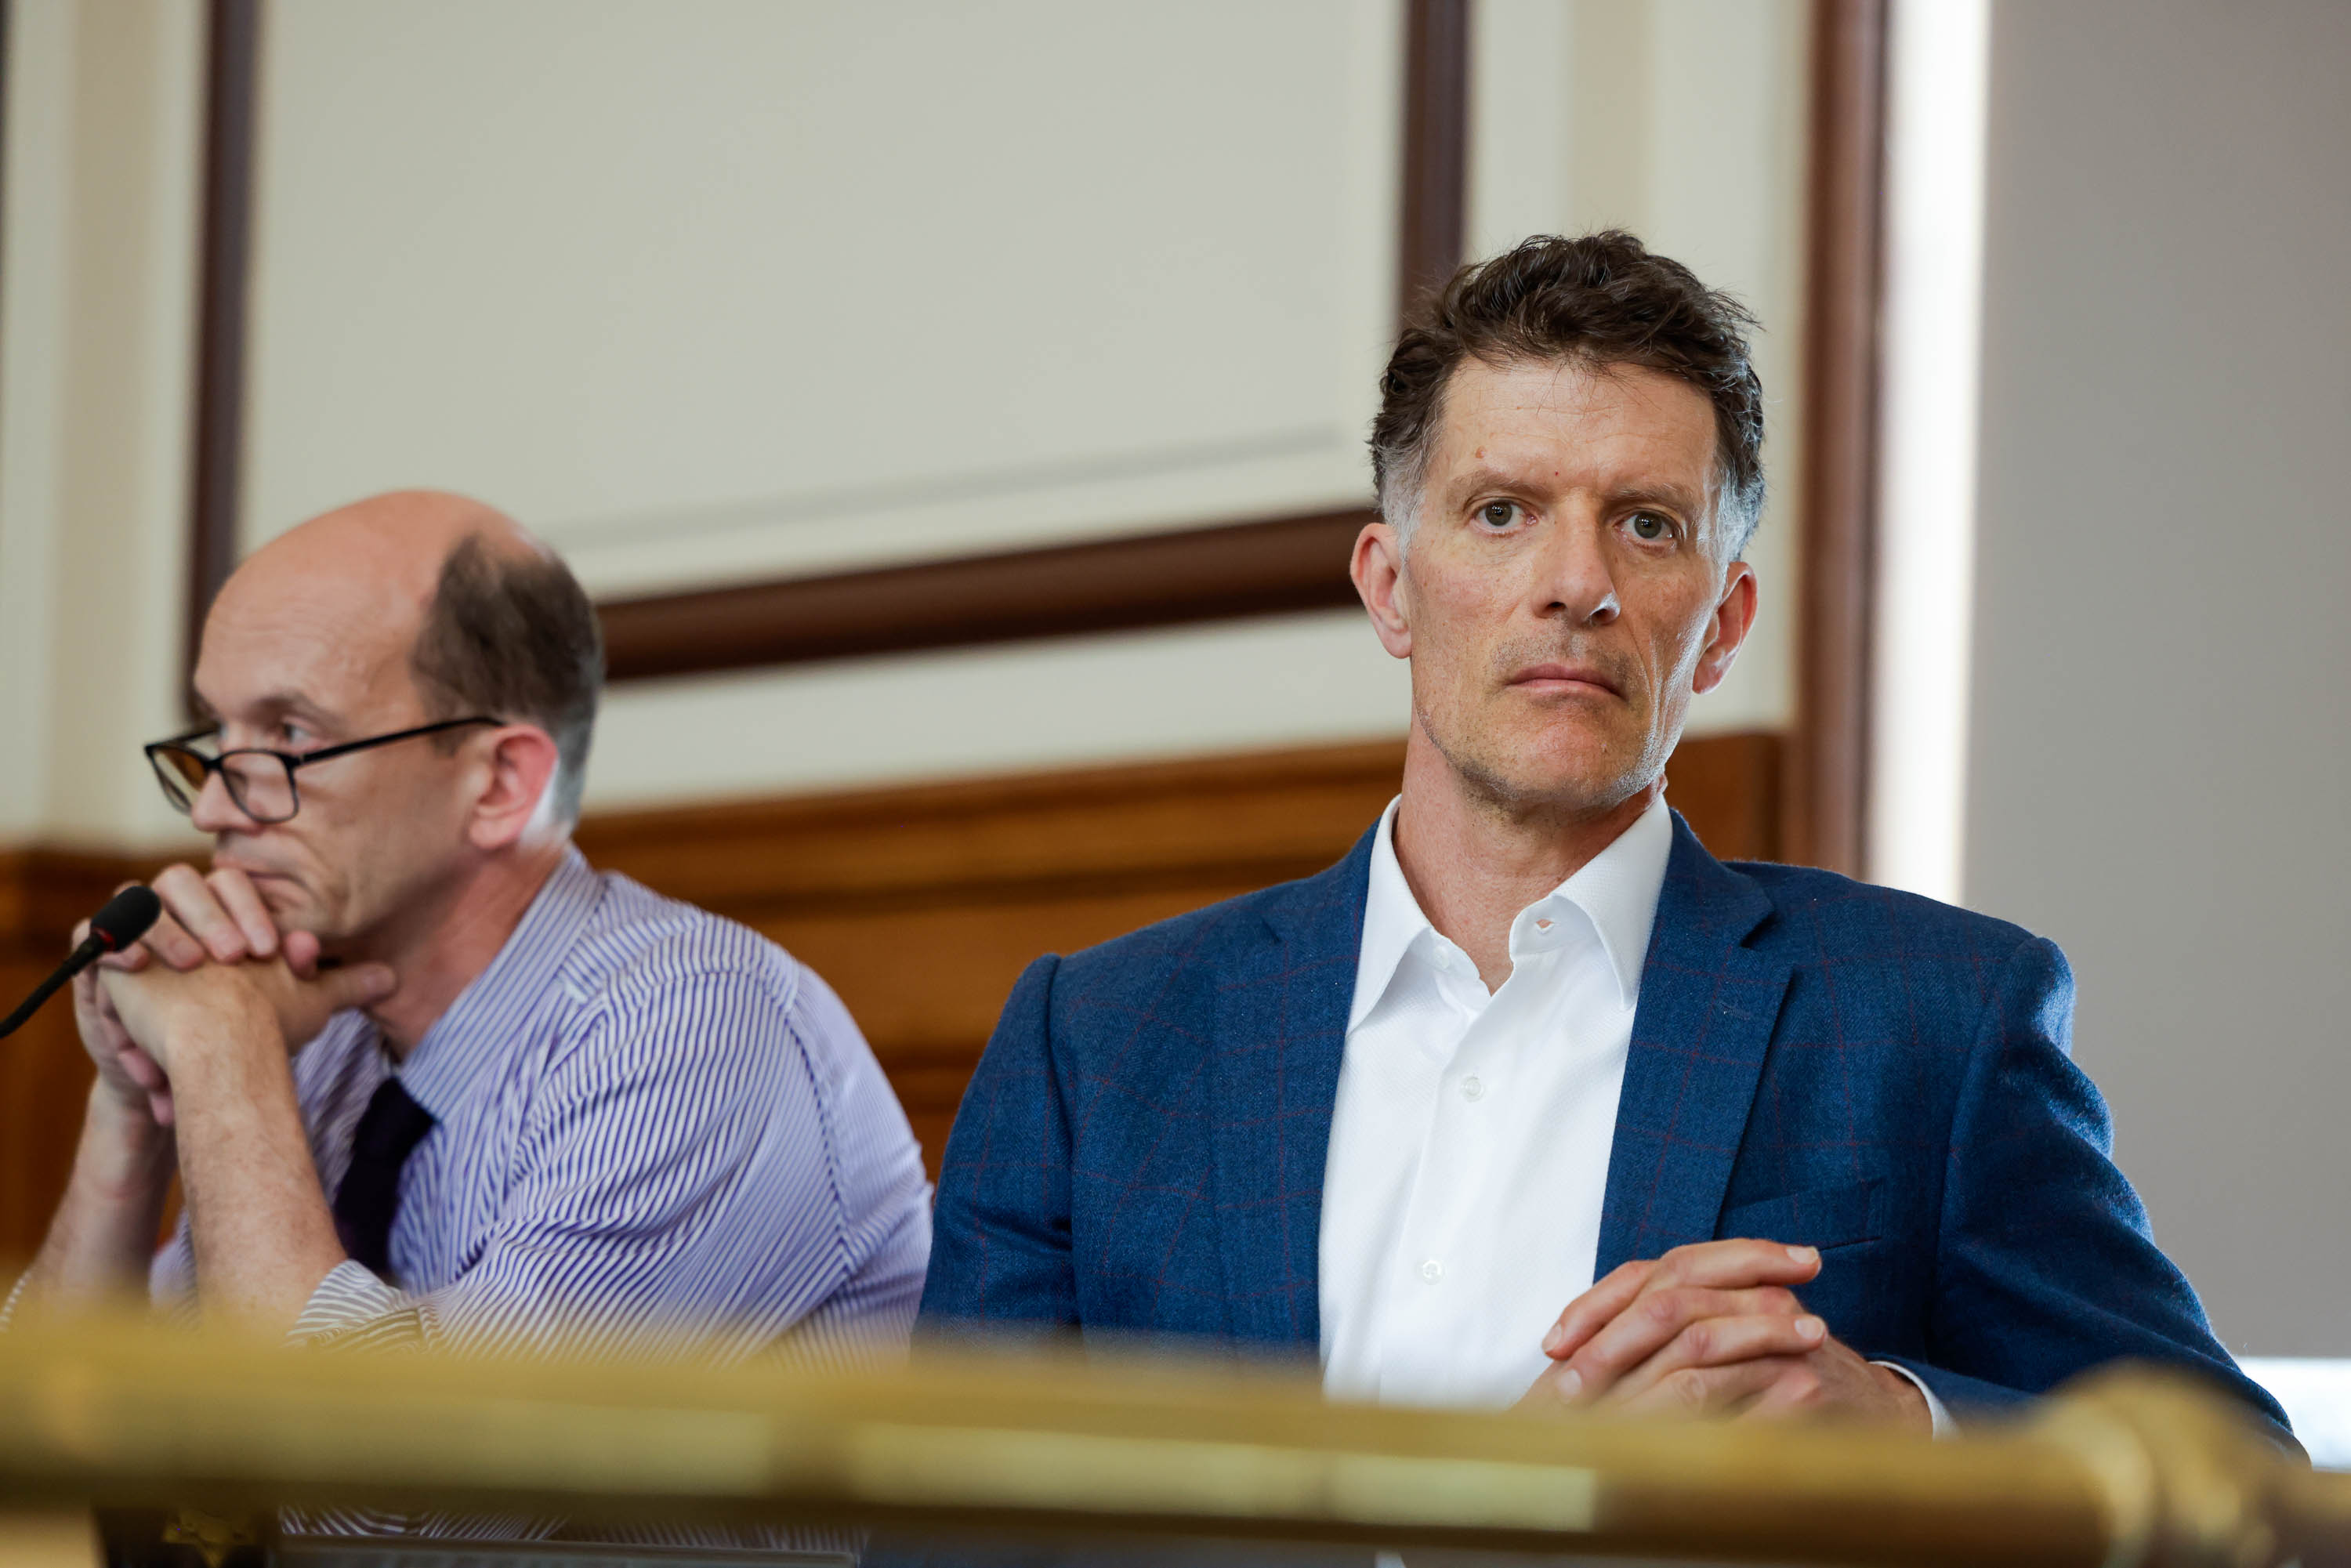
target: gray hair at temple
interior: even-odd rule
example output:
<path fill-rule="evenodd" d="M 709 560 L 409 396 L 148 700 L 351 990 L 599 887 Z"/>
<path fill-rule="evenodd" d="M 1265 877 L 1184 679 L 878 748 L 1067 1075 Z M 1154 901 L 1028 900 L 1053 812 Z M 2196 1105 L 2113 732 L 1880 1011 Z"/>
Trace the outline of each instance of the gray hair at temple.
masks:
<path fill-rule="evenodd" d="M 1406 548 L 1420 509 L 1428 458 L 1451 374 L 1468 358 L 1496 365 L 1564 361 L 1599 371 L 1623 364 L 1656 370 L 1698 388 L 1713 404 L 1717 431 L 1716 531 L 1725 561 L 1742 555 L 1760 520 L 1766 490 L 1761 451 L 1764 432 L 1762 392 L 1747 341 L 1756 319 L 1733 297 L 1706 287 L 1686 266 L 1652 253 L 1628 232 L 1609 230 L 1574 238 L 1540 235 L 1489 260 L 1463 267 L 1405 325 L 1385 371 L 1371 444 L 1379 509 Z"/>
<path fill-rule="evenodd" d="M 547 730 L 558 746 L 559 763 L 549 791 L 556 819 L 568 825 L 579 819 L 589 752 L 605 672 L 599 622 L 586 592 L 559 557 L 541 547 L 501 550 L 478 533 L 459 541 L 445 559 L 412 654 L 412 669 L 434 718 L 480 713 L 535 724 Z"/>

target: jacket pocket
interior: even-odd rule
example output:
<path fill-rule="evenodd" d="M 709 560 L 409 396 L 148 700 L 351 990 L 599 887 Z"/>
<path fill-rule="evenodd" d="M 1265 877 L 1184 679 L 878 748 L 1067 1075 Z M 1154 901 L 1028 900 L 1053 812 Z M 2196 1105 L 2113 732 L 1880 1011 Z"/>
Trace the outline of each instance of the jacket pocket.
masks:
<path fill-rule="evenodd" d="M 1751 1238 L 1790 1244 L 1810 1245 L 1823 1251 L 1873 1241 L 1883 1238 L 1888 1222 L 1886 1180 L 1880 1176 L 1850 1184 L 1806 1190 L 1736 1206 L 1722 1212 L 1716 1233 L 1719 1238 Z"/>

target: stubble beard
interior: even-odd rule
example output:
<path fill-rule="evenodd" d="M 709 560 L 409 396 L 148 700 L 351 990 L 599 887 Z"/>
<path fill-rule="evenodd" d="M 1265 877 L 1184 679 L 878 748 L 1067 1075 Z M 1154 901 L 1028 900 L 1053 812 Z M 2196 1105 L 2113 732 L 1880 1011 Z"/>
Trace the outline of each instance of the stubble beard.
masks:
<path fill-rule="evenodd" d="M 1590 765 L 1573 768 L 1563 776 L 1534 777 L 1544 770 L 1535 766 L 1512 767 L 1512 759 L 1461 745 L 1448 737 L 1425 706 L 1416 713 L 1418 728 L 1461 784 L 1466 798 L 1471 806 L 1513 822 L 1548 815 L 1574 821 L 1603 817 L 1650 785 L 1663 768 L 1644 755 L 1625 757 L 1604 739 Z"/>

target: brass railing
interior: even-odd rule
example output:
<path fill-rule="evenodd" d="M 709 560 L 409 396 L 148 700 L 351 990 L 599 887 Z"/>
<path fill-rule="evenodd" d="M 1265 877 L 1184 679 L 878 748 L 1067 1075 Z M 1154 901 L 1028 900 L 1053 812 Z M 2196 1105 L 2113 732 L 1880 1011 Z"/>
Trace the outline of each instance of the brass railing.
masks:
<path fill-rule="evenodd" d="M 2316 1473 L 2279 1453 L 2222 1397 L 2169 1374 L 2126 1369 L 2086 1379 L 2020 1424 L 1941 1443 L 1865 1430 L 1424 1412 L 1326 1405 L 1309 1378 L 1290 1372 L 1060 1356 L 922 1358 L 904 1368 L 856 1373 L 474 1362 L 283 1349 L 111 1322 L 23 1326 L 0 1337 L 0 1506 L 27 1522 L 75 1507 L 188 1508 L 225 1519 L 321 1504 L 541 1511 L 577 1520 L 807 1521 L 1115 1535 L 1127 1532 L 1829 1563 L 2173 1564 L 2351 1564 L 2351 1477 Z"/>

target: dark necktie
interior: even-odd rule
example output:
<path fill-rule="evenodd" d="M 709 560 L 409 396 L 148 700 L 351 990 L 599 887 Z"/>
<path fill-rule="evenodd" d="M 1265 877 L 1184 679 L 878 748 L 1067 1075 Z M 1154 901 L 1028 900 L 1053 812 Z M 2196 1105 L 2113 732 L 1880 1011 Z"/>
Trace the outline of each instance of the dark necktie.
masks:
<path fill-rule="evenodd" d="M 335 1196 L 332 1209 L 338 1236 L 348 1256 L 380 1276 L 388 1276 L 388 1236 L 398 1207 L 400 1171 L 415 1145 L 434 1124 L 433 1116 L 412 1099 L 396 1077 L 390 1077 L 377 1088 L 355 1129 L 350 1164 Z"/>

